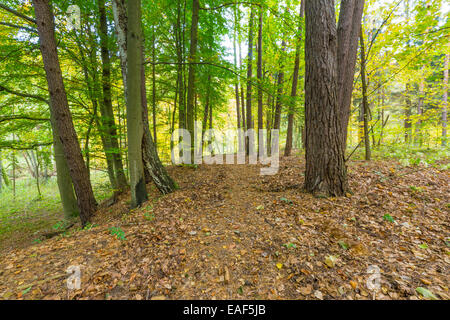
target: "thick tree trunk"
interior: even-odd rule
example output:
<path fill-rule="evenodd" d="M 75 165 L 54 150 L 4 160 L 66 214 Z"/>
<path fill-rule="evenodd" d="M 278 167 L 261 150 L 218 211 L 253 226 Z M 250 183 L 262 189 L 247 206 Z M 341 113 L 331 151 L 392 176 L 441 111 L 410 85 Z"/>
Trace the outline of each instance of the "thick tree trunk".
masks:
<path fill-rule="evenodd" d="M 365 51 L 364 38 L 363 33 L 361 28 L 360 40 L 361 70 L 362 88 L 363 104 L 362 102 L 363 114 L 364 132 L 365 154 L 365 160 L 370 162 L 371 158 L 371 150 L 369 132 L 369 105 L 367 93 L 366 69 L 366 62 Z"/>
<path fill-rule="evenodd" d="M 340 135 L 346 146 L 352 96 L 356 61 L 357 57 L 358 42 L 361 26 L 362 17 L 364 6 L 364 0 L 342 0 L 340 9 L 339 22 L 337 33 L 338 41 L 337 55 L 338 59 L 338 102 L 341 133 Z"/>
<path fill-rule="evenodd" d="M 343 132 L 339 116 L 338 97 L 338 81 L 337 36 L 334 5 L 334 1 L 324 0 L 306 1 L 306 74 L 305 95 L 306 105 L 305 111 L 306 119 L 306 160 L 305 189 L 314 194 L 329 196 L 342 196 L 348 191 L 347 172 L 345 162 Z"/>
<path fill-rule="evenodd" d="M 142 91 L 141 87 L 142 83 L 142 46 L 141 13 L 141 0 L 127 2 L 128 21 L 127 26 L 127 52 L 128 56 L 127 63 L 127 91 L 128 95 L 127 116 L 128 147 L 131 196 L 132 196 L 131 205 L 134 208 L 141 206 L 148 198 L 144 174 L 144 169 L 142 157 L 142 144 L 144 137 L 143 120 Z"/>
<path fill-rule="evenodd" d="M 111 154 L 114 167 L 115 177 L 119 190 L 123 191 L 127 186 L 127 181 L 125 175 L 118 141 L 111 94 L 111 67 L 109 47 L 106 12 L 105 5 L 105 0 L 98 0 L 98 5 L 100 20 L 99 24 L 102 65 L 102 78 L 103 100 L 103 108 L 104 113 L 102 114 L 103 122 L 105 126 L 105 130 L 109 141 L 110 149 L 106 151 Z"/>
<path fill-rule="evenodd" d="M 80 211 L 80 217 L 82 225 L 85 226 L 89 221 L 97 206 L 88 174 L 82 155 L 76 132 L 74 128 L 65 90 L 60 66 L 58 56 L 54 31 L 53 16 L 48 0 L 33 0 L 43 60 L 46 73 L 51 103 L 51 111 L 56 123 L 60 139 L 62 143 L 65 157 L 69 167 Z"/>
<path fill-rule="evenodd" d="M 294 122 L 295 104 L 295 100 L 297 96 L 300 62 L 300 55 L 302 36 L 302 20 L 304 16 L 304 4 L 305 0 L 302 0 L 300 10 L 300 23 L 298 31 L 298 36 L 296 50 L 293 78 L 291 97 L 292 99 L 290 105 L 288 117 L 288 122 L 287 137 L 285 151 L 285 156 L 290 156 L 292 151 L 293 141 Z"/>

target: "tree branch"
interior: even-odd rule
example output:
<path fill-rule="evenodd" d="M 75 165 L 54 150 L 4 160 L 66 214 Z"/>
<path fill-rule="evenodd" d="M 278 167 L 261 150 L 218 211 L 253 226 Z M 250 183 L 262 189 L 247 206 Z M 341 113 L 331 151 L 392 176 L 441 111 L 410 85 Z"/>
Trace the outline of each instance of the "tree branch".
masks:
<path fill-rule="evenodd" d="M 21 13 L 15 10 L 10 8 L 5 5 L 0 3 L 0 8 L 13 14 L 17 16 L 34 24 L 36 24 L 36 20 Z"/>

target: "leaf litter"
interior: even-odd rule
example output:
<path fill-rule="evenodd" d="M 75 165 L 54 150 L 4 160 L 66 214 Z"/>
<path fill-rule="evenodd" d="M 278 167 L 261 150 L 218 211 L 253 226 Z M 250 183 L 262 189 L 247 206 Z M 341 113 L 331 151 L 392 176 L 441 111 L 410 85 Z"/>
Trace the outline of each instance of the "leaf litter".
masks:
<path fill-rule="evenodd" d="M 196 168 L 170 167 L 169 171 L 182 188 L 178 192 L 162 197 L 152 185 L 148 186 L 151 200 L 140 209 L 128 210 L 129 194 L 120 195 L 120 201 L 111 207 L 102 206 L 88 230 L 80 230 L 30 246 L 1 252 L 0 267 L 0 299 L 125 299 L 148 300 L 183 299 L 449 299 L 450 230 L 449 225 L 449 171 L 428 167 L 404 167 L 393 161 L 350 162 L 349 177 L 352 193 L 343 198 L 316 198 L 302 191 L 304 162 L 297 157 L 282 158 L 279 174 L 272 176 L 259 176 L 260 166 L 236 165 L 203 165 Z M 68 266 L 79 266 L 81 271 L 81 289 L 67 290 Z M 367 272 L 372 265 L 380 269 L 380 287 L 372 291 L 366 282 L 373 275 Z"/>

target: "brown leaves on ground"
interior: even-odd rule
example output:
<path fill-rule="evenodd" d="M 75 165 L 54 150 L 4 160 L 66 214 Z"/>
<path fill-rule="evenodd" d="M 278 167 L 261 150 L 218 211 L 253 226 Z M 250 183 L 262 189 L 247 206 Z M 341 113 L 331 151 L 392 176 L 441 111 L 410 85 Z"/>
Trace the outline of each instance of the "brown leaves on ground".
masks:
<path fill-rule="evenodd" d="M 424 287 L 440 299 L 448 299 L 450 251 L 449 216 L 449 172 L 420 167 L 402 167 L 394 162 L 352 162 L 349 171 L 350 184 L 354 194 L 343 198 L 318 199 L 302 192 L 304 166 L 298 157 L 282 159 L 280 173 L 275 176 L 259 176 L 259 166 L 201 166 L 197 168 L 170 168 L 169 172 L 180 184 L 182 190 L 159 199 L 154 187 L 150 187 L 153 199 L 142 208 L 128 212 L 128 195 L 123 195 L 120 202 L 110 208 L 102 208 L 95 218 L 95 227 L 90 230 L 79 231 L 67 237 L 54 238 L 41 244 L 2 253 L 0 264 L 0 299 L 15 299 L 263 299 L 420 299 L 424 297 L 415 289 Z M 81 290 L 68 291 L 66 269 L 73 265 L 81 267 Z M 376 293 L 367 287 L 367 281 L 372 274 L 367 273 L 370 266 L 377 266 L 381 273 L 381 287 Z"/>

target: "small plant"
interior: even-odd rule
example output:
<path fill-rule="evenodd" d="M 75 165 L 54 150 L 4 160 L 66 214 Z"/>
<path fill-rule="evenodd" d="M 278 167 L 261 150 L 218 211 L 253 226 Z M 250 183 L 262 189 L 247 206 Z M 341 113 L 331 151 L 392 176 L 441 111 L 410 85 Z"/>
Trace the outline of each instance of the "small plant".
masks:
<path fill-rule="evenodd" d="M 281 201 L 287 204 L 292 205 L 293 203 L 294 202 L 288 199 L 283 197 L 283 198 L 280 199 Z"/>
<path fill-rule="evenodd" d="M 349 245 L 343 241 L 339 241 L 338 243 L 341 248 L 345 250 L 347 250 L 349 247 Z"/>
<path fill-rule="evenodd" d="M 286 243 L 288 244 L 284 244 L 282 245 L 288 249 L 289 249 L 293 248 L 296 249 L 297 247 L 295 244 L 291 243 Z"/>
<path fill-rule="evenodd" d="M 126 241 L 125 233 L 121 228 L 117 227 L 113 227 L 109 229 L 111 233 L 111 235 L 116 236 L 117 239 L 122 241 Z"/>
<path fill-rule="evenodd" d="M 393 223 L 395 223 L 395 221 L 393 217 L 389 214 L 385 214 L 387 215 L 384 215 L 383 219 L 386 221 Z"/>
<path fill-rule="evenodd" d="M 144 217 L 146 220 L 151 222 L 152 221 L 155 219 L 155 215 L 154 213 L 150 213 L 148 212 L 144 214 Z"/>

